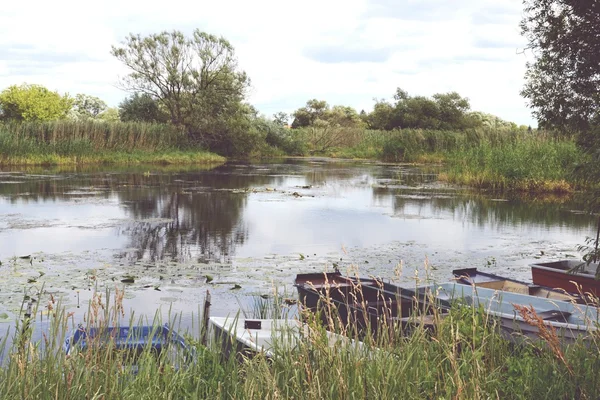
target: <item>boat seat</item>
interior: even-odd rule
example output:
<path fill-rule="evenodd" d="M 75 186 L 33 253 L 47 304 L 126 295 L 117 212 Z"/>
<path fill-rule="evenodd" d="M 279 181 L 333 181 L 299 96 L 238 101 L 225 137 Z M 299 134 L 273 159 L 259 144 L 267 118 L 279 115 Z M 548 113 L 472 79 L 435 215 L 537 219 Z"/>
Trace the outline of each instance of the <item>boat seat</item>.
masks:
<path fill-rule="evenodd" d="M 567 322 L 568 319 L 571 315 L 571 313 L 569 312 L 558 310 L 547 310 L 549 311 L 540 312 L 536 314 L 541 318 L 546 321 Z"/>

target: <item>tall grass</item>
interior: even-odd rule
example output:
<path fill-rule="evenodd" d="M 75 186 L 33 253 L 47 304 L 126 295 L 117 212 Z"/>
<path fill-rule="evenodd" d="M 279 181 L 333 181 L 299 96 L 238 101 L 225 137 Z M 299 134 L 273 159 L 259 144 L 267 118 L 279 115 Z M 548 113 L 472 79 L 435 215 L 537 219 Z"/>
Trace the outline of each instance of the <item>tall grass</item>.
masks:
<path fill-rule="evenodd" d="M 168 125 L 141 123 L 117 123 L 97 122 L 55 121 L 51 122 L 6 123 L 0 124 L 0 165 L 59 165 L 101 163 L 136 164 L 145 162 L 168 164 L 178 163 L 223 162 L 224 158 L 193 147 L 189 142 L 186 134 L 181 129 Z"/>
<path fill-rule="evenodd" d="M 486 189 L 499 190 L 514 189 L 512 190 L 543 192 L 570 192 L 575 188 L 572 176 L 575 165 L 584 157 L 571 140 L 559 140 L 542 136 L 532 136 L 523 138 L 518 141 L 493 144 L 489 142 L 483 142 L 478 146 L 450 152 L 447 159 L 449 168 L 442 177 L 450 182 Z"/>
<path fill-rule="evenodd" d="M 53 146 L 60 151 L 67 152 L 85 150 L 140 150 L 153 151 L 178 148 L 182 150 L 189 146 L 186 133 L 181 129 L 171 125 L 131 122 L 133 123 L 86 121 L 54 121 L 50 122 L 7 122 L 0 125 L 0 130 L 4 135 L 3 141 L 10 143 L 18 149 L 20 145 L 28 146 L 33 143 Z"/>
<path fill-rule="evenodd" d="M 467 399 L 492 398 L 515 399 L 543 398 L 552 399 L 577 398 L 596 398 L 600 390 L 600 336 L 592 331 L 590 340 L 558 348 L 551 346 L 552 338 L 535 341 L 524 340 L 517 344 L 507 341 L 500 331 L 497 321 L 486 315 L 485 310 L 456 304 L 445 317 L 437 320 L 435 330 L 426 330 L 417 326 L 409 336 L 362 338 L 368 344 L 364 347 L 353 346 L 350 341 L 339 341 L 332 345 L 320 324 L 313 320 L 308 324 L 313 333 L 291 350 L 285 342 L 274 341 L 276 358 L 269 360 L 261 356 L 240 359 L 235 357 L 223 358 L 219 346 L 204 347 L 196 342 L 197 358 L 185 368 L 174 368 L 171 360 L 162 355 L 153 355 L 149 349 L 136 359 L 138 367 L 135 375 L 130 367 L 131 359 L 104 346 L 90 346 L 86 350 L 68 358 L 61 349 L 65 331 L 73 321 L 58 307 L 51 310 L 52 328 L 41 344 L 31 340 L 31 326 L 20 326 L 5 364 L 0 370 L 0 397 L 4 399 L 147 399 L 161 398 L 288 399 L 405 399 L 440 398 Z M 101 297 L 95 297 L 88 311 L 87 324 L 114 324 L 120 311 L 118 298 L 111 306 Z"/>
<path fill-rule="evenodd" d="M 576 164 L 584 161 L 586 156 L 577 148 L 575 141 L 571 138 L 558 138 L 542 131 L 529 132 L 517 129 L 499 129 L 484 128 L 467 130 L 460 132 L 410 129 L 391 131 L 364 131 L 362 138 L 356 146 L 329 150 L 328 154 L 337 157 L 360 158 L 376 158 L 393 162 L 426 163 L 438 163 L 446 165 L 446 169 L 440 178 L 446 181 L 478 188 L 496 190 L 515 190 L 540 193 L 561 193 L 572 192 L 578 185 L 573 174 Z"/>

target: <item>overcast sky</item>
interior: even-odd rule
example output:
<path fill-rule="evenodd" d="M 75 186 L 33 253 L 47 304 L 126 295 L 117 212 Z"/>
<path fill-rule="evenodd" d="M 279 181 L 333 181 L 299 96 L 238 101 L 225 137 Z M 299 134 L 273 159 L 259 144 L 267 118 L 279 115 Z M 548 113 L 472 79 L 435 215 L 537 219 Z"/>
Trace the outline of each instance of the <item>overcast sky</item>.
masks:
<path fill-rule="evenodd" d="M 129 32 L 145 34 L 176 29 L 190 34 L 195 28 L 227 38 L 235 47 L 240 67 L 248 73 L 252 81 L 249 101 L 268 116 L 278 111 L 291 112 L 313 98 L 366 110 L 372 110 L 375 98 L 391 98 L 397 86 L 414 95 L 430 95 L 441 92 L 456 91 L 470 99 L 472 109 L 491 113 L 520 124 L 534 124 L 525 100 L 520 97 L 526 62 L 531 55 L 521 53 L 525 43 L 519 32 L 522 5 L 520 0 L 171 0 L 106 0 L 94 2 L 75 0 L 22 0 L 18 2 L 3 2 L 0 14 L 0 89 L 23 82 L 41 84 L 59 92 L 84 93 L 100 97 L 114 107 L 128 94 L 114 87 L 120 77 L 128 73 L 110 54 L 111 45 L 119 44 Z"/>

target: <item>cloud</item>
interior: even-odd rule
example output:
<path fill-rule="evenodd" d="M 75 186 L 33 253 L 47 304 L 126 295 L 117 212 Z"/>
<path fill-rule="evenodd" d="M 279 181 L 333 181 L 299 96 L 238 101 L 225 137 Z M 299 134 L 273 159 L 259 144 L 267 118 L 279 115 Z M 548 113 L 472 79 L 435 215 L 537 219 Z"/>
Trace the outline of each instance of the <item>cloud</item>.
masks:
<path fill-rule="evenodd" d="M 338 47 L 332 46 L 328 46 L 324 47 L 307 48 L 304 53 L 309 59 L 324 63 L 343 63 L 348 62 L 352 63 L 361 62 L 379 63 L 386 62 L 389 58 L 391 54 L 391 49 L 348 48 Z"/>
<path fill-rule="evenodd" d="M 77 0 L 27 0 L 4 4 L 0 19 L 0 88 L 24 82 L 42 84 L 58 92 L 85 93 L 100 97 L 114 107 L 127 95 L 114 87 L 118 79 L 128 73 L 127 69 L 109 54 L 111 45 L 117 45 L 130 33 L 146 34 L 175 29 L 190 33 L 195 28 L 226 37 L 235 47 L 240 67 L 248 73 L 254 84 L 248 100 L 269 116 L 277 111 L 289 112 L 304 105 L 307 99 L 315 98 L 368 110 L 374 105 L 373 98 L 390 98 L 398 85 L 413 94 L 426 95 L 453 90 L 471 99 L 473 108 L 498 115 L 504 119 L 529 124 L 532 118 L 519 95 L 526 60 L 514 51 L 522 41 L 518 28 L 522 5 L 517 1 L 494 0 L 306 0 L 299 2 L 272 0 L 246 1 L 170 0 L 168 8 L 160 0 L 107 0 L 91 13 Z"/>
<path fill-rule="evenodd" d="M 381 17 L 407 20 L 428 22 L 448 19 L 453 18 L 461 13 L 462 5 L 469 2 L 462 0 L 454 0 L 450 1 L 440 0 L 374 0 L 369 3 L 368 11 L 364 14 L 368 17 Z"/>

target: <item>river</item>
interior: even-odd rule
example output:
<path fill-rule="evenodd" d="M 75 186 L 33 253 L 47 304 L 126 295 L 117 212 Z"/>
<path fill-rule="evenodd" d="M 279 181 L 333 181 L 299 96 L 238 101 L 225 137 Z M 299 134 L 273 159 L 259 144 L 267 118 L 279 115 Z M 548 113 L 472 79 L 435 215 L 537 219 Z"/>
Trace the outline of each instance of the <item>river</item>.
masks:
<path fill-rule="evenodd" d="M 209 167 L 166 167 L 146 166 L 120 169 L 112 167 L 14 169 L 0 172 L 0 322 L 0 331 L 6 331 L 20 314 L 24 293 L 34 296 L 44 287 L 38 310 L 42 313 L 52 299 L 63 304 L 75 323 L 81 322 L 93 291 L 124 289 L 127 314 L 153 316 L 180 313 L 184 326 L 191 326 L 192 315 L 197 315 L 208 289 L 212 294 L 212 315 L 232 315 L 241 310 L 251 311 L 259 295 L 266 297 L 277 291 L 284 297 L 294 298 L 293 279 L 296 273 L 338 269 L 366 276 L 373 275 L 405 285 L 449 280 L 453 268 L 476 267 L 523 280 L 531 280 L 529 264 L 535 261 L 579 257 L 575 247 L 594 233 L 594 220 L 580 211 L 581 205 L 558 199 L 526 199 L 515 197 L 479 194 L 438 182 L 436 168 L 313 158 L 256 163 L 235 162 Z"/>

